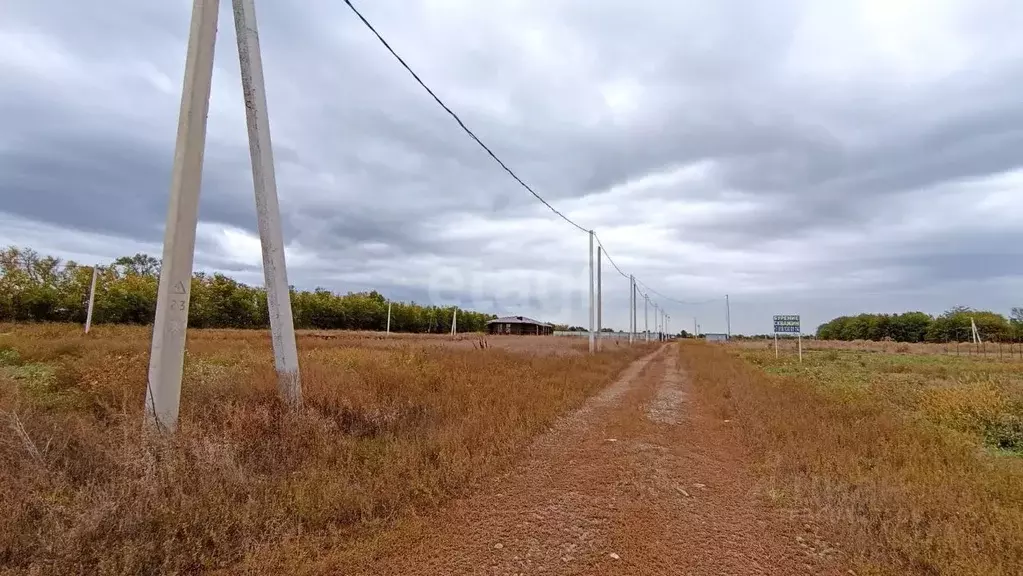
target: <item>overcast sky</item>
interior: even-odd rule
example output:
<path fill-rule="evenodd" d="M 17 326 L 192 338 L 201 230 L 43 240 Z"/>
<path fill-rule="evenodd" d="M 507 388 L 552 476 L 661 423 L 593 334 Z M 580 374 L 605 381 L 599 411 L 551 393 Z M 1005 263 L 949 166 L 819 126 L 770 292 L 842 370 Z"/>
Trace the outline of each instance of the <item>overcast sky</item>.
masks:
<path fill-rule="evenodd" d="M 768 332 L 772 314 L 801 313 L 808 332 L 835 315 L 920 309 L 934 314 L 958 304 L 1004 311 L 1023 302 L 1023 7 L 1013 0 L 747 0 L 489 0 L 363 0 L 355 4 L 421 76 L 514 171 L 570 218 L 596 231 L 619 267 L 680 304 L 650 294 L 671 313 L 673 328 L 725 331 L 724 293 L 731 294 L 733 332 Z M 586 324 L 588 236 L 557 218 L 511 179 L 416 85 L 340 0 L 257 1 L 290 282 L 300 288 L 324 287 L 339 292 L 377 289 L 391 297 Z M 0 1 L 0 245 L 13 244 L 88 263 L 139 252 L 161 255 L 191 2 L 104 0 L 102 9 L 78 0 Z M 196 249 L 196 269 L 224 271 L 247 283 L 263 282 L 231 3 L 223 1 L 221 9 Z M 605 325 L 626 326 L 628 282 L 605 264 Z"/>

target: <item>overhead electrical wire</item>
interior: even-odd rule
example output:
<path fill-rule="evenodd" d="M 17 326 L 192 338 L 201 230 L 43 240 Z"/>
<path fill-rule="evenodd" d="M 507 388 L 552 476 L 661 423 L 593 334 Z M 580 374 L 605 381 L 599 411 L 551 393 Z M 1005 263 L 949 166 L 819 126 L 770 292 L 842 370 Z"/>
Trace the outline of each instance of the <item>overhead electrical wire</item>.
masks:
<path fill-rule="evenodd" d="M 617 272 L 621 275 L 626 278 L 630 278 L 630 276 L 622 271 L 620 267 L 616 264 L 600 240 L 599 236 L 595 232 L 594 234 L 596 239 L 599 247 Z"/>
<path fill-rule="evenodd" d="M 571 225 L 584 232 L 589 233 L 590 231 L 572 220 L 555 208 L 527 184 L 496 155 L 492 150 L 475 135 L 452 109 L 446 105 L 390 45 L 382 36 L 354 6 L 350 0 L 344 0 L 345 3 L 382 44 L 409 73 L 417 82 L 458 124 L 476 143 L 514 179 L 524 188 L 553 212 Z"/>
<path fill-rule="evenodd" d="M 599 237 L 590 229 L 585 228 L 568 217 L 553 206 L 532 188 L 499 158 L 463 121 L 419 76 L 353 4 L 350 0 L 342 0 L 355 15 L 398 62 L 433 99 L 441 107 L 450 115 L 464 132 L 471 138 L 520 185 L 555 214 L 565 221 L 579 230 L 588 234 L 593 233 L 601 249 L 617 272 L 624 277 L 630 277 L 621 270 L 601 243 Z M 646 287 L 648 291 L 676 303 L 688 305 L 682 301 L 665 296 L 643 283 L 637 277 L 636 282 Z"/>
<path fill-rule="evenodd" d="M 716 298 L 700 301 L 683 301 L 665 295 L 652 288 L 648 285 L 644 283 L 637 278 L 635 282 L 645 288 L 650 292 L 676 304 L 684 306 L 699 306 L 715 302 L 721 300 L 720 298 Z"/>

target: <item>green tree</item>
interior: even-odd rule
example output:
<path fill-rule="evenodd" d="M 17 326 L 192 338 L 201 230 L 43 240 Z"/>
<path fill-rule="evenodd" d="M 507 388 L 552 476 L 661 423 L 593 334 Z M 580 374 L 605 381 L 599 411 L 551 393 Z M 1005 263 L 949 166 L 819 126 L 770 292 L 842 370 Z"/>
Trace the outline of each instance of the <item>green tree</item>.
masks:
<path fill-rule="evenodd" d="M 1012 307 L 1010 315 L 1010 337 L 1014 342 L 1023 339 L 1023 307 Z"/>
<path fill-rule="evenodd" d="M 33 250 L 11 246 L 0 250 L 0 321 L 37 321 L 84 322 L 92 268 L 41 256 Z M 115 259 L 110 265 L 99 267 L 93 323 L 151 323 L 155 315 L 160 261 L 144 253 Z M 269 326 L 266 293 L 263 288 L 244 285 L 225 275 L 196 272 L 191 280 L 189 325 L 198 328 L 252 328 Z M 291 299 L 296 328 L 372 330 L 385 330 L 388 300 L 378 291 L 336 294 L 320 287 L 310 292 L 291 288 Z M 450 330 L 454 307 L 425 306 L 414 303 L 392 302 L 392 331 L 443 333 Z M 487 321 L 497 316 L 467 310 L 458 310 L 458 323 L 460 332 L 484 330 Z"/>
<path fill-rule="evenodd" d="M 1010 337 L 1011 331 L 1009 321 L 1005 316 L 989 311 L 975 310 L 962 306 L 956 306 L 935 319 L 927 333 L 926 339 L 932 342 L 955 341 L 970 341 L 972 337 L 972 325 L 970 321 L 975 322 L 982 339 L 987 340 L 1006 340 Z"/>
<path fill-rule="evenodd" d="M 117 267 L 120 273 L 124 275 L 130 274 L 144 276 L 158 276 L 161 268 L 161 261 L 153 257 L 142 253 L 138 253 L 133 256 L 126 256 L 118 258 L 114 261 L 113 266 Z"/>
<path fill-rule="evenodd" d="M 918 312 L 909 312 L 899 315 L 893 316 L 894 340 L 901 342 L 921 342 L 925 341 L 926 333 L 934 319 L 926 313 Z"/>
<path fill-rule="evenodd" d="M 900 342 L 923 342 L 934 319 L 923 312 L 908 312 L 903 314 L 861 314 L 854 317 L 841 316 L 819 326 L 816 333 L 818 339 L 843 340 L 880 340 L 889 339 Z"/>

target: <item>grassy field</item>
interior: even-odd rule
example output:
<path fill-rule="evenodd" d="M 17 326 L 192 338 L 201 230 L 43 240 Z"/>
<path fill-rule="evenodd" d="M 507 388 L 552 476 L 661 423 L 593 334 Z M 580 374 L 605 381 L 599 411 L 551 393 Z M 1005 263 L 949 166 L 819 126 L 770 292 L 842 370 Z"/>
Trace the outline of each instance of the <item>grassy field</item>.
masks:
<path fill-rule="evenodd" d="M 1023 362 L 990 354 L 976 356 L 947 354 L 943 346 L 901 347 L 891 343 L 857 346 L 843 343 L 806 351 L 801 365 L 791 349 L 776 359 L 772 345 L 683 345 L 681 360 L 694 378 L 699 392 L 717 405 L 723 417 L 736 420 L 763 476 L 765 496 L 795 510 L 808 509 L 831 528 L 855 561 L 861 574 L 934 574 L 990 576 L 1023 574 Z"/>
<path fill-rule="evenodd" d="M 967 342 L 923 343 L 904 343 L 888 341 L 834 341 L 803 339 L 802 346 L 804 351 L 836 350 L 862 352 L 880 352 L 892 354 L 937 355 L 964 357 L 980 357 L 994 360 L 1005 361 L 1014 360 L 1023 363 L 1023 342 L 1014 341 L 998 342 L 984 342 L 973 344 Z M 752 340 L 730 342 L 731 346 L 754 350 L 767 350 L 774 351 L 774 340 Z M 779 346 L 780 352 L 796 354 L 798 343 L 790 338 L 780 340 Z"/>
<path fill-rule="evenodd" d="M 277 400 L 268 333 L 257 331 L 191 331 L 188 342 L 179 433 L 170 442 L 146 438 L 141 420 L 150 334 L 147 328 L 99 326 L 86 338 L 78 325 L 0 326 L 0 573 L 166 574 L 257 565 L 263 571 L 286 573 L 326 549 L 369 553 L 387 531 L 472 488 L 505 468 L 533 436 L 613 379 L 621 369 L 650 348 L 613 345 L 593 359 L 584 353 L 586 341 L 568 338 L 489 337 L 483 351 L 477 337 L 425 337 L 319 332 L 300 333 L 299 346 L 305 397 L 305 409 L 291 413 Z"/>

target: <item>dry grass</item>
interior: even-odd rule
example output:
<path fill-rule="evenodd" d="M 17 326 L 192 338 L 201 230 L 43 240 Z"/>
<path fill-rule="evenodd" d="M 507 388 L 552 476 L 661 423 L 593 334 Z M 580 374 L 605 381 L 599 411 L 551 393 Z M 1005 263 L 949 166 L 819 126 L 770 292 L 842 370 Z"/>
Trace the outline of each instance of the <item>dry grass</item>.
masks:
<path fill-rule="evenodd" d="M 807 338 L 802 341 L 803 351 L 831 350 L 869 352 L 889 354 L 938 355 L 965 357 L 979 357 L 1009 361 L 1023 362 L 1023 342 L 983 342 L 977 345 L 964 342 L 930 343 L 904 343 L 889 341 L 874 341 L 858 340 L 850 341 L 818 340 Z M 752 350 L 769 350 L 773 353 L 775 344 L 773 340 L 733 340 L 728 346 Z M 786 354 L 797 354 L 798 342 L 790 337 L 779 340 L 779 351 Z"/>
<path fill-rule="evenodd" d="M 357 334 L 303 334 L 299 341 L 306 407 L 291 413 L 277 400 L 268 334 L 242 331 L 192 331 L 189 337 L 179 434 L 169 441 L 145 439 L 140 416 L 147 368 L 149 330 L 142 328 L 100 326 L 87 338 L 77 326 L 4 326 L 0 331 L 0 572 L 44 574 L 164 574 L 233 568 L 247 559 L 274 557 L 266 552 L 287 541 L 290 555 L 266 570 L 283 573 L 326 548 L 354 547 L 369 554 L 390 528 L 473 488 L 507 466 L 532 437 L 604 385 L 649 347 L 614 347 L 593 359 L 578 353 L 585 342 L 551 338 L 490 338 L 487 351 L 475 349 L 471 339 L 397 337 L 388 340 Z"/>
<path fill-rule="evenodd" d="M 773 350 L 691 344 L 682 346 L 681 360 L 696 381 L 696 388 L 718 406 L 721 416 L 739 422 L 747 446 L 760 462 L 765 494 L 783 506 L 812 509 L 843 539 L 861 574 L 1017 575 L 1023 573 L 1023 439 L 1023 375 L 1017 362 L 940 355 L 878 354 L 862 350 L 837 348 L 807 352 L 801 366 L 791 354 L 775 360 Z"/>

